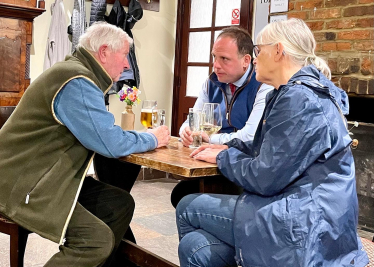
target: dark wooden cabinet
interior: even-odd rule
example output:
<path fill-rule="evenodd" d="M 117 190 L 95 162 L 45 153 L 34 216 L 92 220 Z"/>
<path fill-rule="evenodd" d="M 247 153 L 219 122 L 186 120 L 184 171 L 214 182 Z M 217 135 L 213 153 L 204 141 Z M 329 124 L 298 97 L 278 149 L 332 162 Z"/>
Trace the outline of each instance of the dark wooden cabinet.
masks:
<path fill-rule="evenodd" d="M 0 0 L 0 106 L 13 106 L 17 105 L 24 92 L 30 83 L 30 49 L 32 42 L 32 37 L 33 19 L 43 13 L 45 9 L 36 7 L 37 3 L 36 0 Z"/>

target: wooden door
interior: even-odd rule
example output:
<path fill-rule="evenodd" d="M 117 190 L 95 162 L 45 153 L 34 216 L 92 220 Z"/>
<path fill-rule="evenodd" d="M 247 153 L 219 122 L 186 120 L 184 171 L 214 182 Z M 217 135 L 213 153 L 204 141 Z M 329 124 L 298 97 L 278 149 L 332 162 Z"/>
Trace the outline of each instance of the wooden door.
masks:
<path fill-rule="evenodd" d="M 212 71 L 213 63 L 211 53 L 214 41 L 222 29 L 232 25 L 232 16 L 236 16 L 237 9 L 240 9 L 240 19 L 239 26 L 243 27 L 251 33 L 252 29 L 253 0 L 178 0 L 177 25 L 174 76 L 173 95 L 172 135 L 177 136 L 181 125 L 186 119 L 188 114 L 188 108 L 193 107 L 200 89 L 208 76 Z"/>

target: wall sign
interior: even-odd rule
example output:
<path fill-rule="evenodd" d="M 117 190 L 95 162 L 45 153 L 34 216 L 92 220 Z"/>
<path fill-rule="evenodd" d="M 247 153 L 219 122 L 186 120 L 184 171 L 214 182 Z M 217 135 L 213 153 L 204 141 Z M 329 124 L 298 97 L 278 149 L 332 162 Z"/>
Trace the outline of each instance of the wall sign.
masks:
<path fill-rule="evenodd" d="M 236 8 L 237 9 L 233 9 L 232 12 L 231 26 L 232 25 L 239 25 L 240 19 L 240 10 Z"/>
<path fill-rule="evenodd" d="M 284 21 L 287 20 L 288 16 L 286 15 L 272 15 L 271 17 L 270 15 L 270 19 L 269 23 L 280 21 Z"/>
<path fill-rule="evenodd" d="M 255 6 L 254 17 L 255 15 L 254 24 L 253 39 L 253 43 L 256 44 L 256 42 L 257 34 L 268 24 L 269 14 L 269 10 L 270 0 L 255 0 Z"/>
<path fill-rule="evenodd" d="M 288 0 L 271 0 L 270 7 L 270 13 L 275 13 L 284 12 L 288 11 Z"/>

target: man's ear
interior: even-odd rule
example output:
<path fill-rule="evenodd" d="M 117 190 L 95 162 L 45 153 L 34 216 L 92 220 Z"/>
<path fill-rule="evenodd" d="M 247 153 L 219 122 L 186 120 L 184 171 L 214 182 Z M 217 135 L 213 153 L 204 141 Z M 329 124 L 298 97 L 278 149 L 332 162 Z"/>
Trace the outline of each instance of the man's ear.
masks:
<path fill-rule="evenodd" d="M 247 55 L 244 55 L 243 67 L 246 71 L 248 68 L 248 67 L 251 63 L 251 59 L 252 59 L 250 55 L 249 54 L 245 54 Z"/>
<path fill-rule="evenodd" d="M 100 47 L 98 51 L 98 56 L 101 63 L 106 63 L 108 55 L 108 47 L 107 45 L 104 45 L 100 46 Z"/>
<path fill-rule="evenodd" d="M 285 55 L 284 51 L 284 47 L 282 43 L 278 43 L 277 46 L 277 51 L 275 57 L 275 61 L 280 61 L 282 57 L 283 56 Z"/>

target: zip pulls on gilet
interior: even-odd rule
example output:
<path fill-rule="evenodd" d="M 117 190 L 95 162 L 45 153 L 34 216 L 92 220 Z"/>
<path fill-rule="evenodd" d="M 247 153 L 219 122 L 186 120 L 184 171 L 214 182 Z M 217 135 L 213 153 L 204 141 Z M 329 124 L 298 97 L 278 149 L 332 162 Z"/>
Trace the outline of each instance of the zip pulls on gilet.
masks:
<path fill-rule="evenodd" d="M 246 82 L 239 87 L 237 89 L 232 96 L 231 103 L 230 101 L 230 106 L 228 108 L 228 112 L 227 110 L 228 114 L 230 109 L 231 112 L 232 105 L 237 97 L 240 91 L 242 91 L 249 83 L 251 79 L 254 72 L 254 71 L 253 67 L 249 74 L 247 78 Z M 258 91 L 262 84 L 261 82 L 259 86 L 257 89 L 257 91 Z M 232 126 L 230 122 L 228 121 L 231 126 Z M 227 120 L 229 120 L 228 117 Z"/>
<path fill-rule="evenodd" d="M 220 90 L 222 91 L 225 98 L 226 107 L 227 111 L 226 114 L 226 118 L 227 122 L 230 126 L 235 128 L 235 131 L 238 129 L 232 125 L 230 121 L 230 117 L 232 107 L 235 100 L 241 91 L 247 86 L 251 79 L 254 72 L 254 71 L 253 67 L 248 76 L 246 82 L 239 87 L 237 89 L 232 96 L 230 103 L 231 104 L 228 104 L 227 97 L 225 91 L 219 85 Z M 257 90 L 258 91 L 262 84 L 261 82 Z"/>
<path fill-rule="evenodd" d="M 33 191 L 40 181 L 40 179 L 31 189 L 26 195 L 25 204 L 29 204 L 30 196 L 31 192 Z"/>

